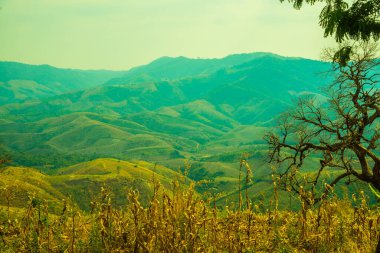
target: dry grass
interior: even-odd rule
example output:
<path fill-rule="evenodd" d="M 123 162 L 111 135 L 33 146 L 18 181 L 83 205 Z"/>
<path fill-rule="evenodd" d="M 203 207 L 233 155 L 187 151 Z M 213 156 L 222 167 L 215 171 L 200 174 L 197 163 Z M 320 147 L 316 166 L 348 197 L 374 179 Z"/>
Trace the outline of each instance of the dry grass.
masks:
<path fill-rule="evenodd" d="M 148 206 L 144 207 L 140 202 L 138 191 L 128 191 L 128 204 L 122 208 L 115 208 L 112 201 L 112 194 L 106 187 L 102 188 L 101 195 L 91 203 L 92 209 L 90 213 L 85 213 L 67 202 L 62 203 L 63 209 L 59 215 L 50 214 L 47 203 L 31 195 L 27 207 L 22 214 L 5 208 L 0 213 L 0 252 L 373 252 L 380 234 L 380 225 L 379 210 L 369 208 L 364 195 L 359 194 L 354 200 L 339 200 L 333 197 L 323 202 L 317 207 L 310 208 L 301 202 L 302 209 L 295 212 L 277 210 L 277 187 L 274 179 L 274 197 L 268 210 L 264 212 L 257 206 L 253 206 L 247 197 L 246 203 L 233 210 L 227 206 L 223 209 L 214 208 L 212 199 L 201 199 L 194 191 L 194 185 L 185 188 L 180 180 L 173 182 L 173 192 L 161 194 L 159 182 L 154 182 L 154 193 Z"/>

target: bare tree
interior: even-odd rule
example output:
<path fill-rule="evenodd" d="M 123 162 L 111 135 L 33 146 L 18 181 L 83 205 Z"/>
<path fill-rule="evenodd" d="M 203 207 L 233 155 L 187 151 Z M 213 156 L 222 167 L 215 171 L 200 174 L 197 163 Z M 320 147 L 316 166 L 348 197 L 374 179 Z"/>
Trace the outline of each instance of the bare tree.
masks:
<path fill-rule="evenodd" d="M 376 44 L 364 42 L 356 42 L 350 46 L 344 45 L 339 48 L 350 48 L 351 59 L 347 61 L 337 58 L 336 50 L 326 50 L 325 54 L 332 60 L 334 81 L 326 92 L 325 96 L 317 95 L 300 98 L 294 109 L 281 116 L 281 123 L 276 131 L 267 134 L 265 138 L 270 146 L 270 160 L 279 164 L 279 173 L 283 187 L 304 196 L 309 205 L 319 201 L 339 182 L 345 180 L 345 184 L 349 184 L 354 180 L 360 180 L 368 183 L 380 191 L 380 159 L 378 147 L 380 135 L 379 131 L 380 117 L 379 67 L 380 62 L 376 57 Z"/>

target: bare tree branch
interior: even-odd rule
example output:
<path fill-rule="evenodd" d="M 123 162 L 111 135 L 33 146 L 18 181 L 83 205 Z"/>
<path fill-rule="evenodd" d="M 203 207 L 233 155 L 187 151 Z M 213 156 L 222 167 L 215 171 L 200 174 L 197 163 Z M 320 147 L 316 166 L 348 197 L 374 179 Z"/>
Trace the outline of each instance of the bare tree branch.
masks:
<path fill-rule="evenodd" d="M 269 157 L 271 162 L 279 163 L 279 172 L 283 187 L 296 193 L 309 192 L 306 198 L 314 197 L 311 202 L 315 203 L 327 196 L 329 187 L 333 187 L 343 179 L 348 178 L 347 184 L 352 183 L 351 177 L 369 183 L 380 191 L 380 158 L 377 149 L 380 137 L 379 128 L 380 109 L 379 70 L 380 61 L 376 59 L 376 45 L 369 43 L 356 43 L 351 46 L 351 60 L 344 65 L 337 63 L 333 64 L 333 72 L 335 79 L 326 95 L 328 101 L 320 101 L 316 98 L 309 97 L 300 99 L 293 110 L 284 116 L 277 132 L 268 133 L 265 137 L 270 147 Z M 318 183 L 326 180 L 327 188 Z M 330 54 L 330 59 L 333 60 L 334 55 Z M 310 166 L 316 167 L 313 171 Z"/>

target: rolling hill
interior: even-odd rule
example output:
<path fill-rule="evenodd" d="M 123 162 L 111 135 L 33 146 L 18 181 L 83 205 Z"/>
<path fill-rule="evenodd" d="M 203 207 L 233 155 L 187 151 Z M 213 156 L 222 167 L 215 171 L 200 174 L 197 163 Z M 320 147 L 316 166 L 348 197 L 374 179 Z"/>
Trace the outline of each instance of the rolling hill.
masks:
<path fill-rule="evenodd" d="M 142 203 L 147 204 L 153 194 L 154 188 L 154 183 L 160 182 L 159 192 L 165 192 L 170 193 L 172 190 L 172 181 L 184 177 L 178 173 L 163 166 L 157 165 L 142 161 L 130 162 L 115 159 L 105 158 L 101 158 L 90 161 L 55 170 L 53 174 L 48 175 L 40 172 L 32 168 L 24 167 L 5 167 L 0 170 L 0 189 L 6 187 L 11 194 L 10 207 L 24 208 L 32 198 L 43 199 L 47 201 L 52 212 L 58 213 L 62 210 L 63 198 L 74 203 L 84 210 L 90 210 L 90 205 L 91 201 L 99 197 L 100 193 L 102 187 L 108 187 L 112 194 L 116 206 L 122 206 L 126 204 L 128 190 L 139 190 Z M 7 206 L 6 200 L 3 195 L 0 199 L 0 205 Z M 192 181 L 188 179 L 184 183 L 185 187 Z"/>

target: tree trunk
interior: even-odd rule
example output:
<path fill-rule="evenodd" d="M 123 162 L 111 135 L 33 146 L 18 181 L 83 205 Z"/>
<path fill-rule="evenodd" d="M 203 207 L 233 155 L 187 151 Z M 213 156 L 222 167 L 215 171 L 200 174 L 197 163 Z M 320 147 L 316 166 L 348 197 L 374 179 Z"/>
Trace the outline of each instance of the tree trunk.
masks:
<path fill-rule="evenodd" d="M 380 253 L 380 235 L 379 237 L 378 244 L 377 245 L 375 253 Z"/>
<path fill-rule="evenodd" d="M 363 176 L 366 178 L 370 178 L 372 177 L 366 157 L 366 154 L 358 151 L 355 151 L 355 152 L 360 163 L 361 168 Z"/>

